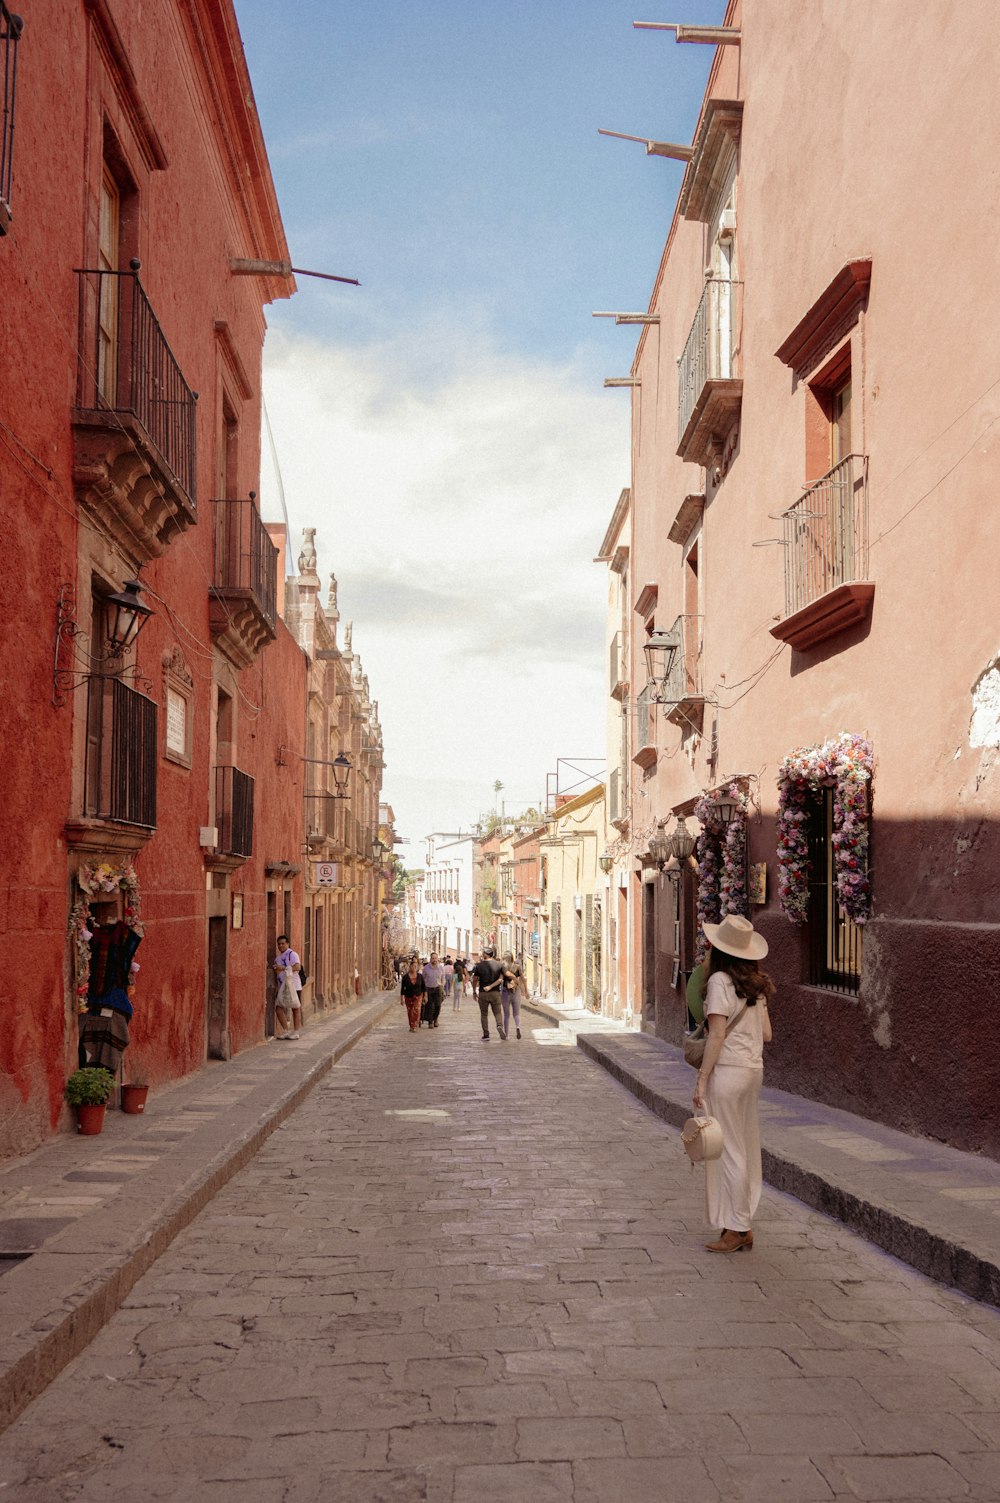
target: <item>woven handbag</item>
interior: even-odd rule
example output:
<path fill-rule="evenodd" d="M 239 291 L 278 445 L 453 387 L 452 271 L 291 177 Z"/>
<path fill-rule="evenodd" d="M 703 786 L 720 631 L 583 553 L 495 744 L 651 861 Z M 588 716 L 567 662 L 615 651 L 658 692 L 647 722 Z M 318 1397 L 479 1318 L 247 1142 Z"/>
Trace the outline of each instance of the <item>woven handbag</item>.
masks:
<path fill-rule="evenodd" d="M 685 1150 L 692 1164 L 711 1161 L 719 1158 L 722 1154 L 724 1140 L 721 1126 L 715 1118 L 708 1116 L 693 1116 L 685 1122 L 681 1135 Z"/>

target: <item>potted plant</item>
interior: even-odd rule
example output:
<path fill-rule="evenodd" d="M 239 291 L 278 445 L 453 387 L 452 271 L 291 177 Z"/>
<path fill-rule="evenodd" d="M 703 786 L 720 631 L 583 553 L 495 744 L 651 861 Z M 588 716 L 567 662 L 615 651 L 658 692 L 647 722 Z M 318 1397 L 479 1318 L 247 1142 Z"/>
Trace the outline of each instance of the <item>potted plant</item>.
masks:
<path fill-rule="evenodd" d="M 85 1135 L 94 1135 L 100 1133 L 103 1126 L 107 1100 L 114 1088 L 115 1082 L 113 1074 L 103 1067 L 84 1067 L 73 1072 L 67 1081 L 64 1092 L 66 1102 L 77 1109 L 77 1131 Z"/>
<path fill-rule="evenodd" d="M 149 1089 L 148 1083 L 141 1076 L 124 1085 L 121 1089 L 121 1106 L 123 1111 L 128 1114 L 140 1114 L 144 1111 Z"/>

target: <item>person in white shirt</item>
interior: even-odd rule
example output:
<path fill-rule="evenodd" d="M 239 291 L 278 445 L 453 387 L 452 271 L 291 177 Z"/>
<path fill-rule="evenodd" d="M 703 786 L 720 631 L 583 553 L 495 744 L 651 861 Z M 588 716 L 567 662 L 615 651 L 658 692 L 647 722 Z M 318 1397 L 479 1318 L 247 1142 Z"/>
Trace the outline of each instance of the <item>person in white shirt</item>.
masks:
<path fill-rule="evenodd" d="M 432 952 L 429 962 L 423 966 L 422 972 L 427 991 L 426 1009 L 425 1014 L 429 1028 L 437 1028 L 443 996 L 445 979 L 445 969 L 439 962 L 439 956 Z"/>
<path fill-rule="evenodd" d="M 300 996 L 302 985 L 299 973 L 301 964 L 299 955 L 291 948 L 288 936 L 280 934 L 277 938 L 277 951 L 273 965 L 278 983 L 276 1010 L 278 1026 L 275 1037 L 280 1040 L 295 1040 L 300 1037 L 301 1019 Z M 291 1015 L 291 1027 L 289 1027 L 289 1015 Z"/>
<path fill-rule="evenodd" d="M 763 1047 L 773 1038 L 767 1004 L 776 991 L 773 982 L 757 963 L 769 952 L 767 942 L 742 915 L 727 915 L 719 925 L 705 923 L 702 928 L 710 947 L 704 966 L 707 976 L 704 1009 L 708 1025 L 708 1037 L 693 1096 L 695 1111 L 705 1110 L 718 1121 L 723 1133 L 723 1151 L 718 1159 L 706 1162 L 706 1198 L 709 1224 L 722 1228 L 718 1240 L 705 1245 L 713 1253 L 735 1252 L 753 1248 L 752 1218 L 761 1197 L 762 1175 L 758 1106 L 763 1077 Z"/>

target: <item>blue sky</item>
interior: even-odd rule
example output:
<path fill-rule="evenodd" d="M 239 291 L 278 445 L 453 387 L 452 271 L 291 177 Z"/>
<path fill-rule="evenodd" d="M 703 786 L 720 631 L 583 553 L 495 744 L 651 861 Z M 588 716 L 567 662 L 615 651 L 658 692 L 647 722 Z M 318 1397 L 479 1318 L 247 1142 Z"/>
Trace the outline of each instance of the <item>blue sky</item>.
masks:
<path fill-rule="evenodd" d="M 645 308 L 680 182 L 681 164 L 646 157 L 643 147 L 598 137 L 597 126 L 690 142 L 713 50 L 632 28 L 632 19 L 719 23 L 724 0 L 686 0 L 681 9 L 617 0 L 479 0 L 342 4 L 337 0 L 296 0 L 279 11 L 265 0 L 235 0 L 294 264 L 361 278 L 360 290 L 301 279 L 297 297 L 270 309 L 265 388 L 293 530 L 315 525 L 322 568 L 337 571 L 341 604 L 381 707 L 388 761 L 385 791 L 408 838 L 471 822 L 492 804 L 492 781 L 501 778 L 513 804 L 538 800 L 557 757 L 604 753 L 603 577 L 592 559 L 628 470 L 628 398 L 602 389 L 603 376 L 627 373 L 636 332 L 590 318 L 592 309 Z M 261 490 L 266 515 L 279 515 L 276 486 L 265 459 Z"/>

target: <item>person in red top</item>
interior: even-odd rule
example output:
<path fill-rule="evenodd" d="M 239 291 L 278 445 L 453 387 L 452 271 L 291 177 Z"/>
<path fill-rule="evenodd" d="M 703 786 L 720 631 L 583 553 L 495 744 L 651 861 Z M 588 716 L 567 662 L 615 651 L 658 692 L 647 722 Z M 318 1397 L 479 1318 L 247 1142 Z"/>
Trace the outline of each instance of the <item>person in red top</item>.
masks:
<path fill-rule="evenodd" d="M 426 993 L 426 984 L 419 968 L 417 958 L 412 957 L 407 969 L 402 975 L 400 988 L 401 996 L 401 1005 L 406 1005 L 410 1031 L 415 1033 L 419 1028 L 422 1002 Z"/>

